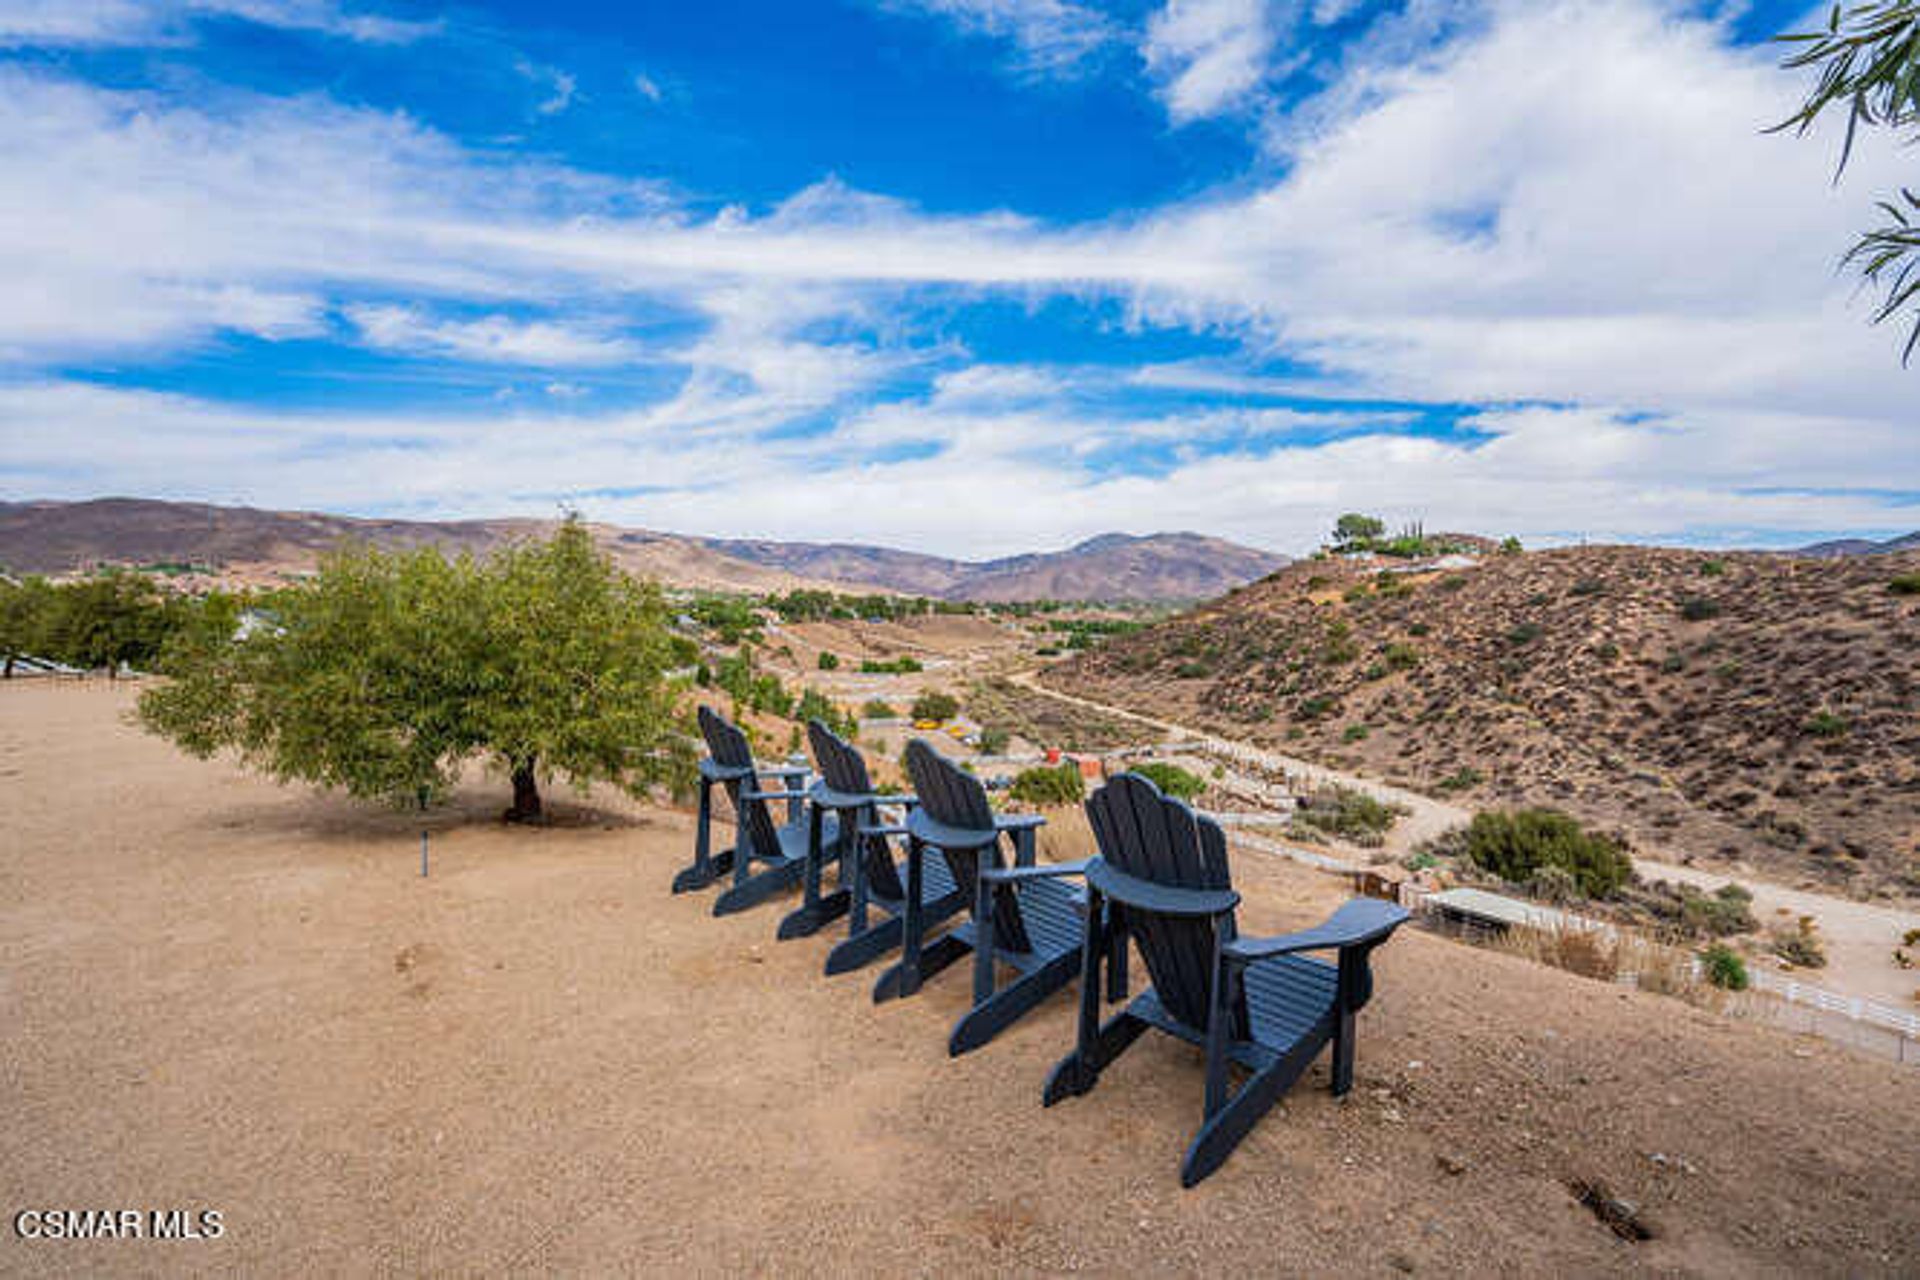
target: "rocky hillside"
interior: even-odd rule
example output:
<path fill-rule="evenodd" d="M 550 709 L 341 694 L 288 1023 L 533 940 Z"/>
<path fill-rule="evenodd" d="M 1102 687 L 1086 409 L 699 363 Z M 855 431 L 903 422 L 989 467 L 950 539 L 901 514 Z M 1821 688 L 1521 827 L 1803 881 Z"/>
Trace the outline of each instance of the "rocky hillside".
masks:
<path fill-rule="evenodd" d="M 861 545 L 722 540 L 708 540 L 706 545 L 726 555 L 814 577 L 849 578 L 878 583 L 896 591 L 957 599 L 997 602 L 1048 599 L 1154 602 L 1206 600 L 1261 577 L 1288 563 L 1284 556 L 1193 533 L 1165 533 L 1137 536 L 1115 533 L 1092 538 L 1063 551 L 1028 554 L 986 561 L 963 561 Z"/>
<path fill-rule="evenodd" d="M 594 524 L 595 537 L 616 560 L 631 571 L 680 586 L 762 592 L 809 586 L 997 602 L 1045 599 L 1154 602 L 1207 600 L 1284 565 L 1287 558 L 1196 534 L 1104 535 L 1064 551 L 972 562 L 864 545 L 714 539 Z M 481 553 L 504 541 L 540 533 L 553 522 L 518 519 L 431 522 L 364 518 L 111 497 L 87 502 L 0 503 L 0 567 L 16 572 L 61 573 L 101 564 L 196 564 L 259 577 L 311 568 L 321 554 L 343 539 L 359 539 L 394 548 L 424 545 Z"/>
<path fill-rule="evenodd" d="M 1380 563 L 1301 562 L 1226 598 L 1056 667 L 1044 678 L 1059 689 L 1150 710 L 1477 804 L 1546 803 L 1627 831 L 1646 854 L 1749 865 L 1869 891 L 1920 893 L 1920 598 L 1891 586 L 1920 570 L 1920 552 L 1831 560 L 1625 547 L 1591 547 L 1482 558 L 1470 567 L 1414 574 L 1382 574 Z"/>
<path fill-rule="evenodd" d="M 392 549 L 434 544 L 449 553 L 482 554 L 504 542 L 544 534 L 555 522 L 524 519 L 427 522 L 117 498 L 71 503 L 0 503 L 0 565 L 14 572 L 58 574 L 105 564 L 133 565 L 168 564 L 202 566 L 229 581 L 269 582 L 277 576 L 310 570 L 324 553 L 344 540 L 361 540 Z M 827 582 L 726 556 L 695 539 L 595 524 L 591 530 L 604 550 L 629 571 L 680 586 L 719 590 L 771 591 L 803 586 L 874 587 L 866 582 Z"/>

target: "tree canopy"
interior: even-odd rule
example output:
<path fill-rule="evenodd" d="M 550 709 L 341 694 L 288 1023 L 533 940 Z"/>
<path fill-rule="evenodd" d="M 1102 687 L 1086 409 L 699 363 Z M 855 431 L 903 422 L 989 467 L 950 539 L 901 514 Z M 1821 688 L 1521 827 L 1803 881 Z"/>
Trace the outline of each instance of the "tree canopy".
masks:
<path fill-rule="evenodd" d="M 1911 135 L 1908 141 L 1920 141 L 1920 0 L 1871 0 L 1851 5 L 1833 4 L 1824 30 L 1784 35 L 1781 39 L 1799 47 L 1784 62 L 1789 69 L 1816 69 L 1817 81 L 1799 110 L 1775 128 L 1793 128 L 1803 134 L 1831 107 L 1846 112 L 1846 128 L 1837 170 L 1844 172 L 1860 125 L 1888 128 Z M 1908 188 L 1878 203 L 1887 221 L 1861 234 L 1842 262 L 1859 270 L 1867 282 L 1886 291 L 1872 319 L 1878 324 L 1910 310 L 1914 321 L 1901 357 L 1905 364 L 1920 343 L 1920 194 Z"/>
<path fill-rule="evenodd" d="M 144 692 L 138 709 L 142 725 L 201 757 L 234 748 L 246 763 L 282 780 L 299 780 L 393 803 L 425 802 L 446 794 L 466 760 L 483 755 L 505 770 L 514 784 L 513 819 L 540 816 L 539 778 L 562 775 L 580 788 L 605 780 L 636 792 L 669 776 L 685 751 L 672 731 L 672 693 L 664 674 L 674 658 L 659 589 L 634 581 L 599 553 L 578 521 L 568 521 L 549 540 L 513 545 L 483 564 L 465 556 L 450 561 L 433 547 L 397 554 L 366 547 L 342 548 L 328 557 L 312 580 L 275 596 L 269 624 L 241 638 L 200 629 L 182 633 L 165 657 L 174 679 Z"/>

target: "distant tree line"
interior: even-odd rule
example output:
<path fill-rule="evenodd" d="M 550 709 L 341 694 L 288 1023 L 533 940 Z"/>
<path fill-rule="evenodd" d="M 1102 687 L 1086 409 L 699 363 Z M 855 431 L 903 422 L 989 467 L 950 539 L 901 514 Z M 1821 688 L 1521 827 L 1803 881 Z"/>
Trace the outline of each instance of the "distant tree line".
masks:
<path fill-rule="evenodd" d="M 122 664 L 141 670 L 154 670 L 173 636 L 191 630 L 231 634 L 239 622 L 242 599 L 222 591 L 196 598 L 162 590 L 149 576 L 125 570 L 116 570 L 58 584 L 36 576 L 17 581 L 0 580 L 0 673 L 12 677 L 22 657 L 49 660 L 78 668 L 118 670 Z"/>

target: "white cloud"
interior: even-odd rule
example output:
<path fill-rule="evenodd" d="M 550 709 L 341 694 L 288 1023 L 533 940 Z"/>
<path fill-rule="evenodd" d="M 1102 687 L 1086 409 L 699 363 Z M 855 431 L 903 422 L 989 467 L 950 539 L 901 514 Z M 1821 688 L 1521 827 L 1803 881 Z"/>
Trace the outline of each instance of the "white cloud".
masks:
<path fill-rule="evenodd" d="M 1149 20 L 1141 51 L 1149 71 L 1160 83 L 1160 93 L 1172 122 L 1180 124 L 1221 113 L 1241 103 L 1262 79 L 1275 37 L 1275 19 L 1268 11 L 1268 0 L 1171 0 Z"/>
<path fill-rule="evenodd" d="M 646 73 L 642 72 L 634 74 L 633 81 L 635 91 L 650 101 L 656 103 L 662 102 L 664 95 L 664 90 L 658 82 Z"/>
<path fill-rule="evenodd" d="M 400 349 L 582 368 L 631 357 L 685 366 L 685 384 L 659 404 L 622 414 L 513 412 L 450 425 L 305 417 L 290 425 L 191 401 L 140 399 L 66 386 L 8 389 L 1 484 L 20 494 L 113 490 L 209 495 L 231 477 L 265 500 L 356 508 L 413 501 L 446 513 L 503 509 L 518 492 L 565 493 L 643 483 L 670 491 L 608 513 L 655 524 L 754 532 L 895 538 L 954 549 L 1001 550 L 1119 527 L 1196 525 L 1283 547 L 1302 545 L 1341 506 L 1501 531 L 1651 536 L 1695 527 L 1890 528 L 1914 523 L 1913 512 L 1868 492 L 1920 488 L 1909 376 L 1897 364 L 1898 334 L 1872 328 L 1834 260 L 1909 158 L 1869 141 L 1836 192 L 1829 144 L 1759 134 L 1788 111 L 1802 85 L 1773 66 L 1774 51 L 1728 49 L 1719 28 L 1652 3 L 1506 5 L 1437 53 L 1357 62 L 1310 132 L 1289 139 L 1290 168 L 1263 187 L 1085 225 L 1052 226 L 1011 214 L 940 216 L 825 180 L 767 212 L 696 213 L 643 187 L 556 168 L 492 164 L 410 121 L 317 100 L 232 99 L 221 115 L 18 70 L 0 72 L 0 356 L 22 370 L 182 346 L 228 327 L 275 337 L 311 331 L 343 296 L 402 299 L 361 327 Z M 896 332 L 934 284 L 963 296 L 1120 298 L 1135 317 L 1240 339 L 1246 358 L 1140 370 L 1139 387 L 1565 406 L 1481 415 L 1494 440 L 1476 447 L 1397 434 L 1399 422 L 1346 421 L 1332 443 L 1231 442 L 1289 429 L 1281 420 L 1089 410 L 1074 397 L 1095 375 L 1072 367 L 950 372 L 924 401 L 899 402 L 898 380 L 965 359 Z M 565 321 L 487 321 L 505 312 L 607 317 L 663 300 L 701 320 L 666 343 Z M 1231 444 L 1231 456 L 1184 453 L 1147 475 L 1095 464 L 1128 441 L 1187 437 Z M 114 447 L 14 456 L 13 436 L 84 419 Z M 881 464 L 873 452 L 907 442 L 941 449 L 938 457 Z M 1275 382 L 1250 372 L 1274 357 L 1307 371 Z M 141 442 L 180 433 L 178 456 Z"/>
<path fill-rule="evenodd" d="M 632 342 L 589 329 L 547 321 L 521 321 L 495 314 L 467 321 L 433 316 L 418 307 L 383 304 L 351 304 L 341 309 L 367 345 L 385 350 L 451 357 L 471 361 L 507 363 L 546 367 L 604 365 L 634 360 L 640 354 Z"/>
<path fill-rule="evenodd" d="M 438 23 L 404 21 L 347 9 L 332 0 L 45 0 L 0 0 L 0 46 L 104 46 L 170 43 L 190 38 L 193 21 L 210 18 L 240 19 L 265 26 L 314 32 L 366 43 L 405 44 L 438 31 Z"/>
<path fill-rule="evenodd" d="M 1018 51 L 1018 65 L 1027 70 L 1059 73 L 1070 69 L 1118 36 L 1116 26 L 1096 9 L 1066 0 L 877 0 L 882 7 L 903 12 L 919 12 L 947 20 L 966 33 L 1009 41 Z"/>

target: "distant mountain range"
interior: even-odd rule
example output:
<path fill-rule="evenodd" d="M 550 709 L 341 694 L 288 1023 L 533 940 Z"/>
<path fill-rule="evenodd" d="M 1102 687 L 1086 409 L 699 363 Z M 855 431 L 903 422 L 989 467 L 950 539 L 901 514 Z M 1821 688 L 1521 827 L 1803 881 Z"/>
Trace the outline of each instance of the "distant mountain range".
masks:
<path fill-rule="evenodd" d="M 1920 549 L 1920 529 L 1902 536 L 1879 542 L 1856 538 L 1827 541 L 1795 549 L 1787 554 L 1811 558 L 1840 558 L 1856 556 L 1888 554 L 1903 551 Z"/>
<path fill-rule="evenodd" d="M 1286 557 L 1191 533 L 1106 534 L 1061 551 L 974 562 L 864 545 L 715 539 L 597 524 L 590 526 L 601 546 L 624 568 L 674 585 L 708 589 L 764 591 L 817 587 L 987 601 L 1062 599 L 1144 602 L 1192 601 L 1210 598 L 1269 574 L 1289 562 Z M 261 582 L 311 568 L 326 550 L 349 538 L 394 548 L 434 545 L 449 551 L 482 553 L 503 542 L 541 534 L 554 524 L 545 520 L 406 521 L 122 498 L 78 502 L 0 502 L 0 565 L 18 573 L 63 573 L 102 564 L 203 566 L 228 579 Z"/>

